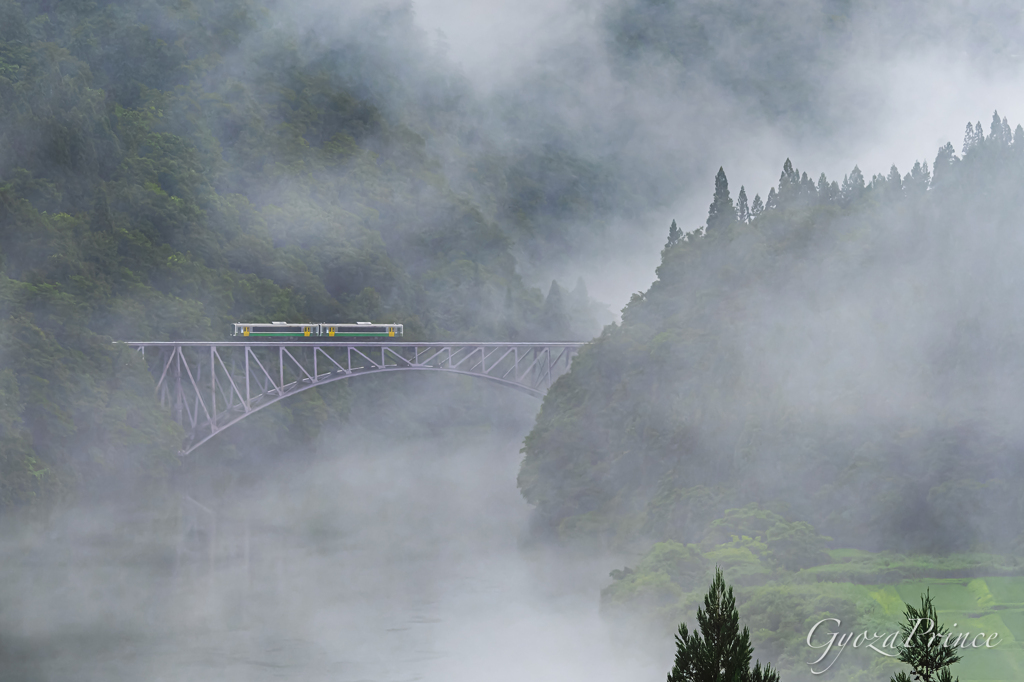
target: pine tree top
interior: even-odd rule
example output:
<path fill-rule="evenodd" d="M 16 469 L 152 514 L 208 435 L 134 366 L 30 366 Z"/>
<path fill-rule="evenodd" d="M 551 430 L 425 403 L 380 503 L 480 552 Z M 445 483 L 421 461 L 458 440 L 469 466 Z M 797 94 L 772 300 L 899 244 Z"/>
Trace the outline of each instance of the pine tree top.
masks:
<path fill-rule="evenodd" d="M 667 677 L 668 682 L 778 682 L 778 676 L 769 665 L 761 668 L 759 661 L 751 671 L 750 663 L 753 651 L 747 627 L 740 629 L 739 616 L 732 588 L 726 584 L 721 568 L 716 568 L 715 576 L 704 599 L 704 607 L 697 610 L 698 629 L 691 633 L 685 624 L 681 624 L 676 637 L 677 651 L 674 667 Z"/>
<path fill-rule="evenodd" d="M 707 224 L 708 230 L 736 222 L 736 211 L 729 191 L 727 178 L 723 167 L 720 167 L 715 179 L 715 189 L 714 198 L 709 208 Z"/>

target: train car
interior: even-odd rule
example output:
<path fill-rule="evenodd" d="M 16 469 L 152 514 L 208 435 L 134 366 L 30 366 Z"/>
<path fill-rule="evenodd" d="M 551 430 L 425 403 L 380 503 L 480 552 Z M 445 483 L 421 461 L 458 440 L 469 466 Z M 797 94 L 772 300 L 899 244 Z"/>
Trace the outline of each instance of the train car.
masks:
<path fill-rule="evenodd" d="M 321 337 L 320 326 L 316 324 L 302 323 L 296 324 L 275 321 L 270 323 L 234 323 L 233 336 L 240 336 L 252 338 L 265 338 L 269 340 L 292 340 L 313 339 Z"/>
<path fill-rule="evenodd" d="M 399 338 L 403 337 L 403 324 L 374 324 L 370 322 L 358 322 L 354 324 L 332 323 L 323 323 L 319 325 L 321 337 L 341 339 L 350 338 L 361 338 L 369 340 L 376 339 Z"/>
<path fill-rule="evenodd" d="M 369 322 L 345 323 L 300 323 L 272 322 L 270 323 L 234 323 L 232 335 L 250 338 L 264 338 L 268 340 L 309 340 L 346 339 L 381 340 L 391 338 L 403 338 L 403 324 L 376 324 Z"/>

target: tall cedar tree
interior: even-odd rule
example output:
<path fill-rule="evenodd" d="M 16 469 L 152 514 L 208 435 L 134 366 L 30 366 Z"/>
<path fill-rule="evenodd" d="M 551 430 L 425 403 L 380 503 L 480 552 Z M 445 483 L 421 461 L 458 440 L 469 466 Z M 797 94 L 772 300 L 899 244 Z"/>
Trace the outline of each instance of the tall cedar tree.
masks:
<path fill-rule="evenodd" d="M 974 128 L 973 123 L 968 122 L 965 129 L 964 140 L 962 148 L 962 154 L 967 154 L 973 146 L 975 141 Z"/>
<path fill-rule="evenodd" d="M 844 179 L 843 187 L 841 191 L 843 199 L 847 202 L 851 202 L 857 200 L 864 194 L 865 188 L 865 183 L 864 178 L 859 166 L 855 165 L 848 177 Z"/>
<path fill-rule="evenodd" d="M 709 208 L 707 227 L 708 231 L 720 226 L 728 225 L 736 221 L 736 211 L 729 191 L 727 178 L 724 170 L 721 166 L 715 178 L 715 188 L 714 199 Z"/>
<path fill-rule="evenodd" d="M 678 227 L 676 221 L 673 219 L 669 229 L 667 242 L 665 247 L 666 249 L 670 248 L 678 243 L 682 240 L 683 235 L 682 231 Z"/>
<path fill-rule="evenodd" d="M 741 223 L 748 223 L 751 217 L 748 205 L 748 201 L 744 186 L 742 185 L 738 196 L 737 209 L 737 218 Z"/>
<path fill-rule="evenodd" d="M 758 194 L 755 195 L 750 211 L 751 215 L 751 219 L 756 219 L 763 213 L 764 209 L 764 205 L 762 200 Z"/>
<path fill-rule="evenodd" d="M 684 623 L 680 625 L 676 638 L 677 650 L 674 667 L 667 677 L 668 682 L 779 682 L 779 675 L 768 663 L 762 670 L 759 660 L 751 671 L 749 667 L 754 647 L 750 644 L 748 628 L 739 629 L 739 616 L 735 604 L 732 588 L 726 585 L 720 568 L 716 568 L 716 575 L 704 600 L 704 609 L 698 609 L 697 618 L 700 634 L 695 631 L 691 634 Z"/>
<path fill-rule="evenodd" d="M 907 622 L 900 626 L 905 645 L 896 647 L 900 661 L 911 666 L 910 675 L 902 671 L 892 676 L 890 682 L 959 682 L 958 678 L 953 678 L 948 667 L 962 659 L 956 651 L 956 647 L 942 644 L 950 630 L 939 623 L 937 613 L 928 590 L 921 598 L 921 608 L 917 609 L 910 604 L 906 604 L 905 615 Z M 909 638 L 913 632 L 914 638 Z"/>

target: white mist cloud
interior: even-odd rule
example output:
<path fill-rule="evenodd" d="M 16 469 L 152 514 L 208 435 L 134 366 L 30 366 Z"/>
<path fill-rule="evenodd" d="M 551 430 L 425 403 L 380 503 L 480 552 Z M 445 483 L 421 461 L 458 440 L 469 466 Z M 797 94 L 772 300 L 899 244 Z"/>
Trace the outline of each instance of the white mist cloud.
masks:
<path fill-rule="evenodd" d="M 895 165 L 905 174 L 917 159 L 932 162 L 937 148 L 951 140 L 959 151 L 965 122 L 980 120 L 987 127 L 993 109 L 1012 120 L 1024 114 L 1019 62 L 1010 54 L 994 68 L 988 55 L 978 59 L 970 31 L 959 28 L 976 20 L 979 9 L 960 6 L 935 7 L 907 16 L 896 9 L 858 8 L 851 14 L 849 47 L 817 89 L 822 95 L 823 115 L 844 123 L 804 130 L 774 125 L 737 93 L 688 71 L 683 85 L 677 65 L 652 59 L 628 74 L 610 67 L 603 15 L 611 2 L 512 2 L 505 0 L 481 3 L 423 0 L 415 4 L 418 22 L 428 30 L 445 34 L 451 60 L 460 66 L 480 92 L 512 99 L 529 114 L 544 113 L 574 141 L 576 152 L 592 158 L 614 158 L 657 176 L 662 188 L 652 192 L 649 210 L 629 220 L 612 219 L 605 234 L 564 263 L 567 276 L 548 266 L 533 274 L 538 280 L 584 276 L 592 293 L 620 307 L 632 292 L 649 285 L 669 222 L 674 218 L 685 231 L 703 224 L 718 166 L 725 166 L 734 198 L 743 184 L 751 198 L 775 185 L 785 158 L 816 179 L 821 172 L 838 181 L 857 164 L 868 178 Z M 790 11 L 797 23 L 807 8 L 793 2 L 778 11 Z"/>
<path fill-rule="evenodd" d="M 5 579 L 0 586 L 0 651 L 14 657 L 19 680 L 226 680 L 435 680 L 439 682 L 589 679 L 601 682 L 626 678 L 659 679 L 668 660 L 638 659 L 610 649 L 608 627 L 599 617 L 596 596 L 614 559 L 578 560 L 541 549 L 520 550 L 531 512 L 514 486 L 520 457 L 518 438 L 482 435 L 460 438 L 452 434 L 395 443 L 350 429 L 330 437 L 324 459 L 313 465 L 268 467 L 262 483 L 203 499 L 216 521 L 214 569 L 210 570 L 208 535 L 182 539 L 173 501 L 151 501 L 147 514 L 126 524 L 131 509 L 78 507 L 73 513 L 53 516 L 49 537 L 5 527 L 0 535 L 0 563 Z"/>
<path fill-rule="evenodd" d="M 572 41 L 596 20 L 598 3 L 584 3 L 573 0 L 487 0 L 482 2 L 442 0 L 417 0 L 414 4 L 419 24 L 431 33 L 442 33 L 452 61 L 467 74 L 484 93 L 499 89 L 518 77 L 524 67 L 541 58 L 546 51 Z"/>

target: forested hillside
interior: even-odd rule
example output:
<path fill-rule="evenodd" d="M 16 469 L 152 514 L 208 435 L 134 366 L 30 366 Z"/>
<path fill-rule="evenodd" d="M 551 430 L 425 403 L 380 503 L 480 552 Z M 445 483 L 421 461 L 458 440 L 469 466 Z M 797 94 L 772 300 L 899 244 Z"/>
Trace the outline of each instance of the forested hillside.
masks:
<path fill-rule="evenodd" d="M 172 464 L 180 433 L 152 401 L 152 383 L 141 363 L 111 340 L 225 339 L 232 321 L 368 320 L 404 323 L 409 339 L 545 339 L 590 336 L 600 329 L 584 285 L 563 292 L 559 284 L 530 288 L 517 275 L 512 236 L 493 217 L 511 195 L 503 164 L 476 181 L 478 201 L 454 189 L 424 135 L 457 126 L 465 87 L 413 24 L 409 7 L 369 9 L 346 22 L 346 35 L 326 40 L 280 18 L 275 7 L 245 0 L 213 4 L 145 2 L 4 2 L 0 11 L 0 506 L 21 503 L 115 475 L 158 474 Z M 301 398 L 235 437 L 267 447 L 312 443 L 323 423 L 338 421 L 347 412 L 344 388 Z M 457 136 L 445 151 L 459 149 Z"/>
<path fill-rule="evenodd" d="M 852 632 L 885 632 L 899 614 L 903 596 L 933 586 L 961 628 L 1019 634 L 1017 606 L 989 595 L 1019 583 L 1024 539 L 1018 522 L 1024 501 L 1019 485 L 1024 437 L 1018 415 L 1024 406 L 1024 321 L 1020 189 L 1024 180 L 1024 129 L 994 114 L 989 125 L 968 124 L 959 154 L 947 143 L 932 161 L 866 179 L 857 166 L 840 181 L 801 173 L 789 160 L 765 197 L 731 189 L 724 169 L 718 172 L 706 224 L 686 233 L 672 221 L 655 283 L 624 307 L 621 325 L 609 325 L 550 390 L 526 444 L 518 481 L 523 495 L 537 507 L 537 532 L 566 544 L 607 547 L 642 557 L 613 572 L 602 596 L 602 610 L 622 640 L 641 647 L 694 616 L 709 575 L 719 566 L 733 586 L 759 655 L 778 664 L 785 680 L 818 680 L 806 665 L 820 653 L 808 649 L 807 633 L 822 618 Z M 891 660 L 856 648 L 828 671 L 837 680 L 887 679 L 894 670 Z M 1011 679 L 1023 661 L 1016 646 L 969 657 L 965 679 Z"/>
<path fill-rule="evenodd" d="M 787 159 L 777 188 L 750 201 L 744 188 L 736 196 L 720 170 L 706 227 L 685 234 L 673 223 L 654 285 L 628 302 L 621 320 L 584 351 L 549 393 L 526 446 L 519 482 L 526 499 L 536 504 L 548 528 L 566 538 L 594 535 L 618 544 L 641 537 L 699 542 L 724 511 L 754 503 L 833 538 L 834 546 L 915 551 L 1009 550 L 1022 540 L 1016 520 L 1024 498 L 1013 482 L 1020 473 L 1023 436 L 1017 415 L 1024 404 L 1022 285 L 1019 188 L 1024 180 L 1024 129 L 994 115 L 987 134 L 982 124 L 968 125 L 961 154 L 944 145 L 931 165 L 918 163 L 906 175 L 894 168 L 867 181 L 857 167 L 840 181 L 800 173 Z"/>

